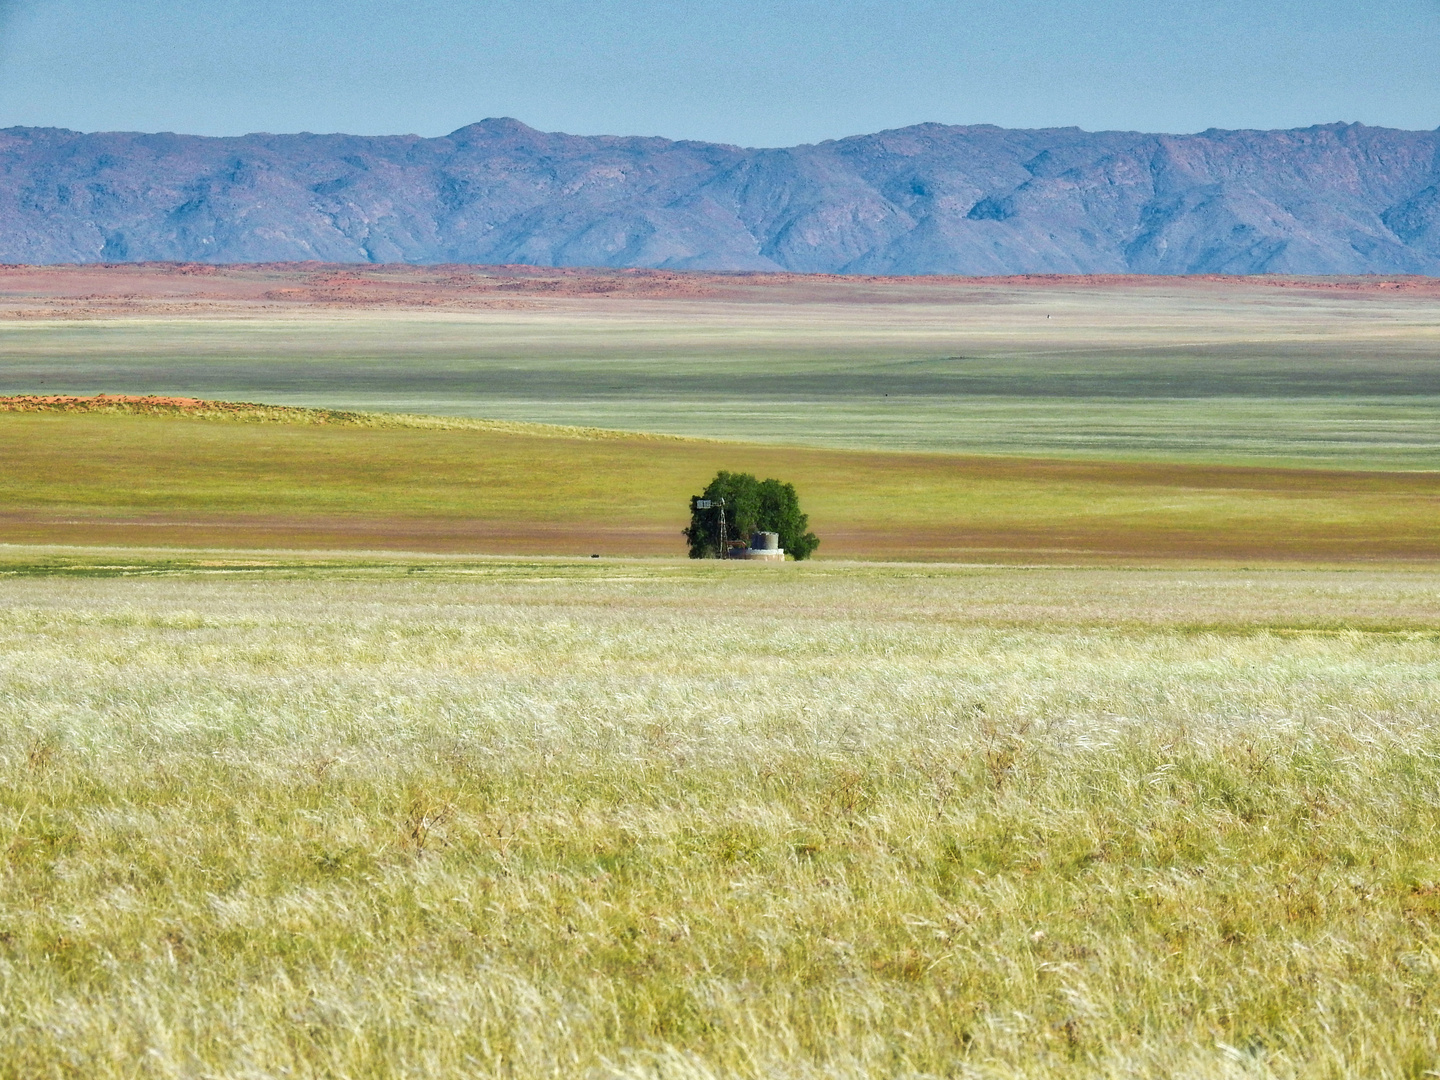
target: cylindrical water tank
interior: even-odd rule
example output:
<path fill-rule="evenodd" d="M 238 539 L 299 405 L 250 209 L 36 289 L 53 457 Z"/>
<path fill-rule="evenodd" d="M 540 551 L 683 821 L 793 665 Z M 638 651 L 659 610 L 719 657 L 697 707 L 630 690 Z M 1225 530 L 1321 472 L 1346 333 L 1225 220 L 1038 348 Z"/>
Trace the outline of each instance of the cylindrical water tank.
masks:
<path fill-rule="evenodd" d="M 752 534 L 751 543 L 751 548 L 755 550 L 779 550 L 779 538 L 778 533 L 760 531 Z"/>

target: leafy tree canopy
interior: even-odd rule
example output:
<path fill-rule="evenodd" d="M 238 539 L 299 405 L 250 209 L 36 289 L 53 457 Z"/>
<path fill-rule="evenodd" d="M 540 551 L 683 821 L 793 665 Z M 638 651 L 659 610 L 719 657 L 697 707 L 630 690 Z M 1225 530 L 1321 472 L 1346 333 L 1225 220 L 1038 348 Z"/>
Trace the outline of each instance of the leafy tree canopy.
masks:
<path fill-rule="evenodd" d="M 727 540 L 748 542 L 753 531 L 778 532 L 780 546 L 797 560 L 807 558 L 819 544 L 818 536 L 808 531 L 808 516 L 801 511 L 794 485 L 769 478 L 761 481 L 751 474 L 720 471 L 699 498 L 714 503 L 710 509 L 697 508 L 692 500 L 690 526 L 684 530 L 691 558 L 723 558 L 720 542 L 721 500 L 723 500 Z"/>

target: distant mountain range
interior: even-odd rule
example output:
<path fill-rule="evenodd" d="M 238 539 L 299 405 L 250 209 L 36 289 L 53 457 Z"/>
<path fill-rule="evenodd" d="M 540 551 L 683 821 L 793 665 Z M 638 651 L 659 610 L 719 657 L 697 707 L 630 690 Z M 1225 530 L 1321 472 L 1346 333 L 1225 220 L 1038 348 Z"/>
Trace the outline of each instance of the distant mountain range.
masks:
<path fill-rule="evenodd" d="M 0 131 L 0 261 L 15 263 L 190 261 L 213 263 L 299 261 L 523 264 L 892 274 L 1137 273 L 1440 274 L 1440 134 L 1339 124 L 1287 131 L 1210 131 L 1188 136 L 924 125 L 785 149 L 749 149 L 693 141 L 542 133 L 512 119 L 490 119 L 440 138 L 260 134 L 228 138 L 16 128 Z"/>

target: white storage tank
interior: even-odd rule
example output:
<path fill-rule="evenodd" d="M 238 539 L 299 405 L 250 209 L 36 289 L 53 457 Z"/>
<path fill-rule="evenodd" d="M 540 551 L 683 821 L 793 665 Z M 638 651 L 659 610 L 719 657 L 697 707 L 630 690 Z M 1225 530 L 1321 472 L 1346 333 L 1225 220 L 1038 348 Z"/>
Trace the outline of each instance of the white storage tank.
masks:
<path fill-rule="evenodd" d="M 784 551 L 779 545 L 779 534 L 774 532 L 760 531 L 752 534 L 749 548 L 745 550 L 743 557 L 750 560 L 773 561 L 784 561 Z"/>

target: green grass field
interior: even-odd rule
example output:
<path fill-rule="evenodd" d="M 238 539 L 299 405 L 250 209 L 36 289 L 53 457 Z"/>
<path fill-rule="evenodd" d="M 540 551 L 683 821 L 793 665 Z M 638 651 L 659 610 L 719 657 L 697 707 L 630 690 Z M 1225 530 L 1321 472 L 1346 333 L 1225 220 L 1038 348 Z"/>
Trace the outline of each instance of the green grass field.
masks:
<path fill-rule="evenodd" d="M 1440 326 L 1434 299 L 1387 293 L 1360 294 L 1180 282 L 1119 287 L 890 284 L 882 290 L 857 283 L 821 296 L 758 293 L 747 300 L 549 299 L 520 311 L 256 312 L 248 317 L 173 317 L 0 320 L 0 393 L 154 393 L 346 408 L 394 410 L 861 449 L 1389 469 L 1440 469 Z"/>
<path fill-rule="evenodd" d="M 805 564 L 761 569 L 725 564 L 272 557 L 0 548 L 0 1076 L 589 1077 L 1423 1077 L 1440 1067 L 1440 625 L 1440 578 L 1433 573 L 972 570 Z"/>
<path fill-rule="evenodd" d="M 563 433 L 536 427 L 343 426 L 118 415 L 0 413 L 0 542 L 111 543 L 512 553 L 681 555 L 689 500 L 722 467 L 795 482 L 822 543 L 817 557 L 997 562 L 1164 564 L 1168 562 L 1391 564 L 1440 559 L 1440 475 L 999 458 L 874 452 Z"/>

